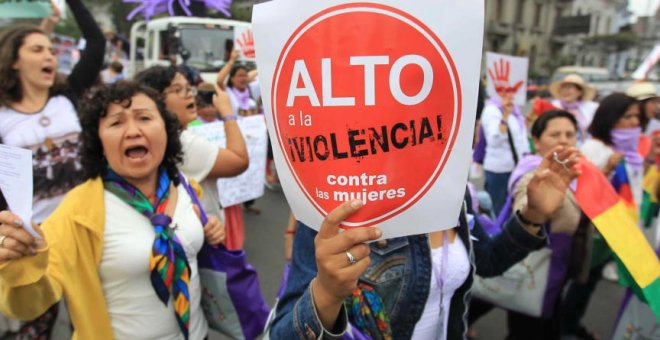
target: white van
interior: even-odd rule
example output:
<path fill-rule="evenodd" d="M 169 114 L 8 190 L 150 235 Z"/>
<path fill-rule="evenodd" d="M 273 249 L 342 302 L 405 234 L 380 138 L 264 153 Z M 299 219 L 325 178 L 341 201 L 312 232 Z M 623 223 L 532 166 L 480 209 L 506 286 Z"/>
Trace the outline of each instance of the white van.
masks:
<path fill-rule="evenodd" d="M 185 62 L 200 71 L 204 81 L 215 83 L 216 75 L 219 70 L 224 64 L 233 46 L 234 36 L 234 27 L 240 27 L 251 28 L 251 23 L 232 20 L 190 17 L 169 17 L 137 22 L 132 26 L 130 40 L 131 46 L 127 77 L 131 78 L 143 69 L 156 65 L 171 65 L 170 56 L 176 56 L 178 65 L 183 62 L 181 55 L 182 50 L 190 57 Z"/>

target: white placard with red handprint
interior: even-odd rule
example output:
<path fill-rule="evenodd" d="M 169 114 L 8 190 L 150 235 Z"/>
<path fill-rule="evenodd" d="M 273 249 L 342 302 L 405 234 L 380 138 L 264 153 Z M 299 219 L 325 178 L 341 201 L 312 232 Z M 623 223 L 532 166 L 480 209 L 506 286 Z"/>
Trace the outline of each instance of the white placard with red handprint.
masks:
<path fill-rule="evenodd" d="M 515 92 L 514 101 L 515 105 L 523 106 L 526 102 L 526 93 L 529 61 L 526 57 L 518 57 L 490 52 L 486 52 L 487 81 L 487 93 L 490 98 L 499 97 L 498 91 L 506 91 Z"/>
<path fill-rule="evenodd" d="M 240 51 L 240 59 L 244 60 L 248 60 L 255 61 L 255 51 L 253 35 L 251 28 L 243 27 L 234 27 L 234 48 Z"/>
<path fill-rule="evenodd" d="M 483 40 L 484 2 L 480 0 L 419 0 L 413 1 L 383 0 L 376 2 L 336 0 L 317 1 L 301 0 L 276 0 L 256 5 L 253 14 L 253 27 L 262 96 L 275 160 L 283 189 L 295 216 L 311 228 L 318 229 L 324 217 L 343 202 L 360 198 L 365 205 L 341 224 L 345 228 L 379 225 L 385 238 L 431 232 L 455 227 L 462 207 L 470 163 Z"/>

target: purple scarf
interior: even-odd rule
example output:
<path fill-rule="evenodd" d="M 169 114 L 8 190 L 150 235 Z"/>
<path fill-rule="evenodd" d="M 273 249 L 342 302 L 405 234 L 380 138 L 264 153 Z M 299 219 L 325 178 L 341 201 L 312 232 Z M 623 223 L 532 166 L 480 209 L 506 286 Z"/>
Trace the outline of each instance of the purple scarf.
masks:
<path fill-rule="evenodd" d="M 486 145 L 486 138 L 482 125 L 477 128 L 479 129 L 478 133 L 479 133 L 478 140 L 477 144 L 474 146 L 473 155 L 473 160 L 474 162 L 479 164 L 483 164 L 485 157 L 487 143 Z"/>
<path fill-rule="evenodd" d="M 525 131 L 525 120 L 518 106 L 514 104 L 513 105 L 513 106 L 511 114 L 515 117 L 519 124 L 521 129 Z M 504 109 L 500 98 L 498 98 L 494 97 L 487 100 L 486 105 L 493 105 L 497 107 L 502 113 Z"/>
<path fill-rule="evenodd" d="M 239 106 L 240 110 L 251 110 L 250 103 L 251 98 L 249 89 L 247 87 L 243 90 L 240 90 L 234 87 L 229 87 L 237 99 Z"/>
<path fill-rule="evenodd" d="M 562 108 L 566 110 L 572 110 L 579 111 L 580 107 L 580 102 L 577 101 L 569 103 L 568 102 L 562 101 L 560 100 L 559 102 Z"/>
<path fill-rule="evenodd" d="M 569 103 L 561 100 L 556 100 L 555 103 L 559 105 L 561 109 L 566 110 L 572 113 L 575 117 L 578 122 L 580 129 L 581 137 L 580 135 L 580 140 L 583 141 L 587 138 L 587 131 L 590 123 L 583 114 L 581 110 L 582 105 L 582 101 L 577 101 Z"/>
<path fill-rule="evenodd" d="M 641 135 L 641 127 L 636 127 L 638 128 L 613 129 L 610 134 L 612 139 L 613 147 L 617 152 L 623 153 L 625 161 L 637 172 L 641 171 L 643 164 L 643 157 L 639 154 L 638 149 L 639 140 Z"/>

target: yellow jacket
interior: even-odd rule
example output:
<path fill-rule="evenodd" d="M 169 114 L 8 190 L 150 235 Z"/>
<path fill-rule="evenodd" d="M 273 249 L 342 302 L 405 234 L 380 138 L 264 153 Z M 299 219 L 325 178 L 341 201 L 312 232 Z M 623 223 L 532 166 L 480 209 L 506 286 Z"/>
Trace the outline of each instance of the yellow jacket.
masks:
<path fill-rule="evenodd" d="M 30 320 L 36 318 L 64 296 L 75 328 L 73 339 L 113 339 L 112 329 L 99 274 L 99 268 L 103 250 L 105 214 L 103 181 L 97 177 L 78 186 L 68 193 L 60 205 L 42 225 L 48 245 L 45 249 L 39 250 L 37 256 L 27 257 L 0 265 L 0 310 L 8 316 L 23 320 Z"/>

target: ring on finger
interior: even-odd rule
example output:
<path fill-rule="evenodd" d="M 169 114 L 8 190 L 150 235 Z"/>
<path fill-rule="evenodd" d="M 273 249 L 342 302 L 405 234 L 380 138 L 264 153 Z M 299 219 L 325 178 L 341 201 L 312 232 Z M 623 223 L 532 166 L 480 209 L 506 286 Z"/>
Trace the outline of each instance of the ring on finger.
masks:
<path fill-rule="evenodd" d="M 4 247 L 4 243 L 7 237 L 6 235 L 2 235 L 1 237 L 0 235 L 0 248 L 3 248 Z"/>
<path fill-rule="evenodd" d="M 346 251 L 346 253 L 347 259 L 350 265 L 352 265 L 356 263 L 357 261 L 355 257 L 348 251 Z"/>

